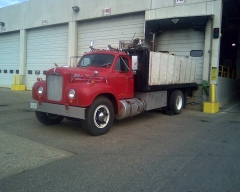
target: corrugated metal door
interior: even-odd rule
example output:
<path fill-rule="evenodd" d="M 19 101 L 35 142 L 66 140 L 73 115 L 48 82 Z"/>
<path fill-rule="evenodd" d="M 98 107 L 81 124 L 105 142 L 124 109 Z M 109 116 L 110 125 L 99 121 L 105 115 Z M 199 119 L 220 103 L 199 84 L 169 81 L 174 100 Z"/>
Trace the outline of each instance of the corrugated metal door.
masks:
<path fill-rule="evenodd" d="M 188 29 L 183 29 L 171 30 L 165 31 L 159 34 L 157 40 L 157 51 L 167 51 L 174 54 L 181 56 L 190 56 L 190 51 L 193 50 L 200 50 L 204 51 L 204 43 L 205 39 L 204 35 L 204 31 L 194 31 L 193 27 Z M 202 84 L 203 64 L 203 56 L 199 57 L 193 57 L 198 60 L 196 70 L 196 79 L 198 84 Z"/>
<path fill-rule="evenodd" d="M 13 75 L 17 73 L 18 75 L 19 71 L 19 59 L 20 39 L 20 35 L 18 31 L 17 33 L 1 34 L 0 35 L 0 87 L 10 87 L 13 82 Z"/>
<path fill-rule="evenodd" d="M 89 51 L 90 42 L 93 40 L 94 42 L 94 48 L 101 49 L 106 49 L 108 44 L 115 48 L 119 47 L 119 40 L 132 40 L 133 36 L 135 38 L 144 39 L 144 24 L 145 22 L 144 13 L 137 13 L 139 14 L 125 15 L 110 17 L 105 18 L 80 22 L 78 26 L 78 55 L 82 55 L 85 52 Z"/>
<path fill-rule="evenodd" d="M 27 50 L 26 83 L 26 89 L 31 90 L 33 85 L 36 81 L 36 78 L 39 77 L 46 79 L 45 75 L 45 71 L 51 68 L 55 67 L 54 62 L 60 66 L 67 65 L 68 45 L 68 25 L 60 25 L 58 26 L 44 27 L 36 29 L 30 30 L 28 31 L 27 40 Z M 40 71 L 40 75 L 35 75 L 36 71 Z"/>

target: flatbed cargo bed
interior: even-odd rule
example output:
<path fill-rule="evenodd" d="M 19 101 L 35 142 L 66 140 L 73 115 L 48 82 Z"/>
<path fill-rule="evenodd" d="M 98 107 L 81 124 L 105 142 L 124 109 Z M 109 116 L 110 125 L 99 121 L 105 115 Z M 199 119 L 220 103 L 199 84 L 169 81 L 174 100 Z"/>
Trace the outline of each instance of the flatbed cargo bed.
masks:
<path fill-rule="evenodd" d="M 138 55 L 138 69 L 136 74 L 134 77 L 135 82 L 134 85 L 134 91 L 158 91 L 170 89 L 193 88 L 197 88 L 196 77 L 196 70 L 197 60 L 193 58 L 181 56 L 172 55 L 167 53 L 155 52 L 150 51 L 147 49 L 142 48 L 138 49 L 133 49 L 123 50 L 132 55 Z"/>

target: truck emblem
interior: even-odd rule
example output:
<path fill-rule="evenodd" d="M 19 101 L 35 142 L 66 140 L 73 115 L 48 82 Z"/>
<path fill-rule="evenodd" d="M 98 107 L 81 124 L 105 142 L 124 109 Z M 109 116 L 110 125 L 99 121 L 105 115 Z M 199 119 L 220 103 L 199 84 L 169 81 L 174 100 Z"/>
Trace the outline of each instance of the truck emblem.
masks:
<path fill-rule="evenodd" d="M 105 83 L 108 84 L 108 82 L 105 76 Z"/>

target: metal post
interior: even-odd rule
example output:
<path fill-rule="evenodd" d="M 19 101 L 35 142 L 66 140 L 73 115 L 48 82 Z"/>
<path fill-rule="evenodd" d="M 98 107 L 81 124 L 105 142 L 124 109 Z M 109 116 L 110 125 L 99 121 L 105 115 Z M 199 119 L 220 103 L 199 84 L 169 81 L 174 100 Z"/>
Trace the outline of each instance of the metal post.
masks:
<path fill-rule="evenodd" d="M 16 75 L 14 75 L 13 78 L 13 84 L 16 85 Z"/>
<path fill-rule="evenodd" d="M 20 85 L 20 75 L 18 75 L 18 85 Z"/>
<path fill-rule="evenodd" d="M 215 101 L 215 85 L 214 84 L 210 84 L 210 102 L 214 103 Z"/>

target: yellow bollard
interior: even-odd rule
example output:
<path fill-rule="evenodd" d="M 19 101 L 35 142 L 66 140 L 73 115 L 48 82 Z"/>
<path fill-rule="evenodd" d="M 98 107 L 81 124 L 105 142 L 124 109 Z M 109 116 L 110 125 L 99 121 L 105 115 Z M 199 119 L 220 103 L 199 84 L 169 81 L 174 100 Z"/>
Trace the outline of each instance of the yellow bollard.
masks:
<path fill-rule="evenodd" d="M 18 85 L 20 85 L 20 75 L 18 75 Z"/>
<path fill-rule="evenodd" d="M 16 75 L 14 75 L 13 78 L 13 84 L 16 85 Z"/>
<path fill-rule="evenodd" d="M 15 74 L 13 77 L 13 81 L 14 81 L 12 85 L 11 86 L 11 90 L 22 91 L 20 90 L 25 90 L 25 85 L 21 85 L 20 82 L 20 75 L 17 76 L 17 78 Z"/>
<path fill-rule="evenodd" d="M 219 110 L 219 102 L 215 102 L 215 86 L 214 84 L 210 84 L 210 102 L 204 102 L 203 105 L 203 112 L 208 113 L 217 113 Z"/>
<path fill-rule="evenodd" d="M 215 85 L 214 84 L 210 84 L 210 102 L 215 102 Z"/>

